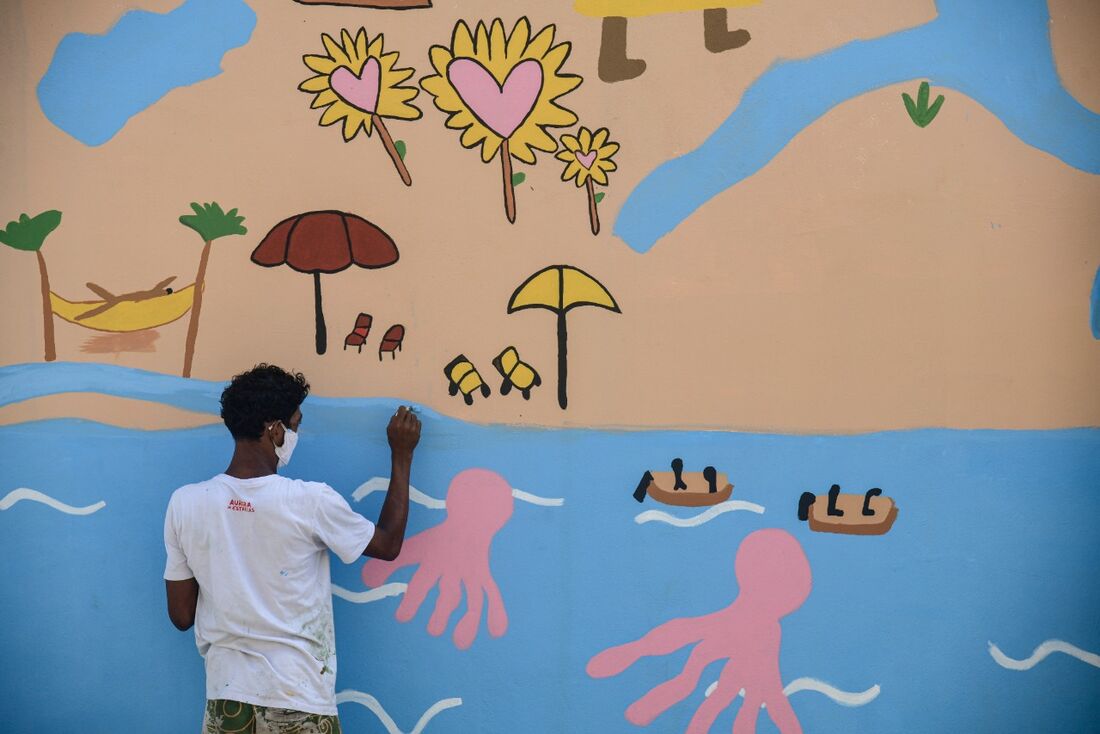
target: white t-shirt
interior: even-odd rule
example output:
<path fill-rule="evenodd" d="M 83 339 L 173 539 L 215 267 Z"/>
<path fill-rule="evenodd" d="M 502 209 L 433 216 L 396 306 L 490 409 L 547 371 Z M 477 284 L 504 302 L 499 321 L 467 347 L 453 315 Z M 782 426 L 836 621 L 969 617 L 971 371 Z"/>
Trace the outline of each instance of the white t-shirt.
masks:
<path fill-rule="evenodd" d="M 196 579 L 200 586 L 194 630 L 198 650 L 205 659 L 208 699 L 224 699 L 326 715 L 337 715 L 335 696 L 336 666 L 328 548 L 347 564 L 358 559 L 373 536 L 375 525 L 351 509 L 346 500 L 328 485 L 271 475 L 241 480 L 222 473 L 208 481 L 181 487 L 173 493 L 166 513 L 164 534 L 167 557 L 165 580 Z"/>

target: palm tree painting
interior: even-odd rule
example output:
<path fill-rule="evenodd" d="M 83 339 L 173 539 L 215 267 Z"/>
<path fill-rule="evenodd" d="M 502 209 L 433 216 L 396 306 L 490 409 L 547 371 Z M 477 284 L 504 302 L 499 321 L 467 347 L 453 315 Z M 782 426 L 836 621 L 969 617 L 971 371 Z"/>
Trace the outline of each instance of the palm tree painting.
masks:
<path fill-rule="evenodd" d="M 18 221 L 9 222 L 6 228 L 0 231 L 0 242 L 18 250 L 35 252 L 39 270 L 41 291 L 44 341 L 44 359 L 48 362 L 56 360 L 56 350 L 48 273 L 45 260 L 41 250 L 47 236 L 60 225 L 62 215 L 60 211 L 50 210 L 41 213 L 32 218 L 25 213 L 21 214 Z"/>
<path fill-rule="evenodd" d="M 558 402 L 561 409 L 567 409 L 567 315 L 570 310 L 583 306 L 595 306 L 617 313 L 621 311 L 613 296 L 602 284 L 589 274 L 575 267 L 563 265 L 552 265 L 534 273 L 515 290 L 508 303 L 508 313 L 531 308 L 545 309 L 556 313 L 558 357 Z"/>
<path fill-rule="evenodd" d="M 199 322 L 206 271 L 213 241 L 225 236 L 246 234 L 247 230 L 242 224 L 244 217 L 238 214 L 236 207 L 225 213 L 216 202 L 205 204 L 192 203 L 191 207 L 194 213 L 182 215 L 179 219 L 180 223 L 196 232 L 202 239 L 204 244 L 194 285 L 193 305 L 191 311 L 186 338 L 182 376 L 190 378 Z"/>

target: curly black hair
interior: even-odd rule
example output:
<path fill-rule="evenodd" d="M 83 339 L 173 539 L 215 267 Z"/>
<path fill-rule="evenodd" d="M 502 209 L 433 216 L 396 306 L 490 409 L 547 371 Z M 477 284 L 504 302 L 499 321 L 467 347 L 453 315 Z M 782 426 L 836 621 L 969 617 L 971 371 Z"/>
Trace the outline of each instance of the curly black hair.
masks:
<path fill-rule="evenodd" d="M 310 387 L 303 374 L 288 372 L 274 365 L 261 363 L 249 371 L 236 375 L 222 393 L 220 401 L 222 419 L 234 438 L 256 440 L 262 437 L 265 425 L 278 420 L 287 425 L 292 416 L 308 395 Z"/>

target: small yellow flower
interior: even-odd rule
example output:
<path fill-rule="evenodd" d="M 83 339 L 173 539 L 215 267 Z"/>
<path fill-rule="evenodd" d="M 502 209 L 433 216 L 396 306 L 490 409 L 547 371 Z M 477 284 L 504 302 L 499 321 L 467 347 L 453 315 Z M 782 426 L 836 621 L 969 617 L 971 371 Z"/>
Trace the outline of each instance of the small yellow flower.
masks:
<path fill-rule="evenodd" d="M 609 131 L 605 128 L 597 129 L 595 133 L 584 127 L 580 127 L 578 136 L 562 135 L 561 140 L 564 150 L 557 153 L 556 158 L 567 164 L 562 174 L 562 181 L 574 180 L 578 188 L 584 186 L 590 178 L 594 183 L 605 186 L 608 184 L 608 173 L 617 169 L 617 165 L 612 159 L 620 147 L 618 143 L 609 141 Z"/>
<path fill-rule="evenodd" d="M 415 74 L 413 68 L 396 68 L 399 52 L 385 53 L 383 36 L 379 35 L 370 41 L 364 28 L 360 28 L 354 39 L 347 30 L 341 30 L 341 44 L 325 33 L 321 36 L 327 55 L 303 55 L 304 64 L 318 74 L 302 82 L 297 89 L 315 95 L 311 108 L 326 108 L 320 120 L 320 125 L 327 126 L 343 121 L 343 138 L 349 142 L 362 130 L 371 135 L 376 116 L 410 120 L 420 119 L 422 111 L 411 103 L 420 90 L 413 86 L 401 85 Z"/>

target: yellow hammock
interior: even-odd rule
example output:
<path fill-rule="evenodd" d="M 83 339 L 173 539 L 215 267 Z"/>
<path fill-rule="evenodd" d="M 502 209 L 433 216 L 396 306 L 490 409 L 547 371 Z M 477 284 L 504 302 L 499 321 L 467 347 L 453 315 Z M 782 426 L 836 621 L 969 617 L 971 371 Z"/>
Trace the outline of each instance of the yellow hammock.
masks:
<path fill-rule="evenodd" d="M 107 301 L 69 301 L 51 291 L 50 296 L 53 313 L 64 320 L 94 330 L 109 332 L 133 332 L 158 327 L 178 320 L 192 308 L 194 297 L 194 285 L 192 284 L 172 293 L 138 301 L 122 301 L 96 315 L 83 320 L 77 320 L 78 316 L 103 305 Z"/>

